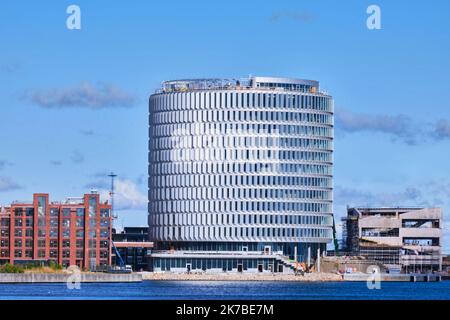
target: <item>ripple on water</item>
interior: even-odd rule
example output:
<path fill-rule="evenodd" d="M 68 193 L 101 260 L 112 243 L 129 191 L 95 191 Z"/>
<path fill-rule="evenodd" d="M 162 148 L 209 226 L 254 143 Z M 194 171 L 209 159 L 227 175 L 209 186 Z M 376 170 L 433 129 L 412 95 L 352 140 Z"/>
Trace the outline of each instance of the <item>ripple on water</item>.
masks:
<path fill-rule="evenodd" d="M 69 290 L 65 284 L 0 284 L 0 299 L 37 299 L 41 300 L 54 299 L 176 299 L 228 299 L 232 300 L 245 299 L 265 300 L 274 299 L 282 300 L 347 299 L 367 299 L 371 300 L 386 299 L 396 299 L 404 300 L 411 299 L 450 300 L 450 281 L 427 283 L 416 283 L 404 282 L 396 283 L 390 282 L 382 283 L 380 290 L 369 290 L 364 282 L 318 282 L 314 283 L 296 282 L 243 282 L 221 281 L 145 281 L 141 283 L 83 283 L 80 290 Z"/>

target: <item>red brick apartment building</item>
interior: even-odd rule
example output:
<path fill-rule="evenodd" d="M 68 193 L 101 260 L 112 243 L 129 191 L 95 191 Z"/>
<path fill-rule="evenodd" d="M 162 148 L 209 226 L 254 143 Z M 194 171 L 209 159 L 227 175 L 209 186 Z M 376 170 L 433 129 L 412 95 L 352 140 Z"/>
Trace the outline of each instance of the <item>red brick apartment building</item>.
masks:
<path fill-rule="evenodd" d="M 15 264 L 33 262 L 55 262 L 65 267 L 76 265 L 81 268 L 92 269 L 105 268 L 111 264 L 111 205 L 106 202 L 101 203 L 99 193 L 93 192 L 80 198 L 69 198 L 62 202 L 49 202 L 49 194 L 33 194 L 33 202 L 28 203 L 18 202 L 12 203 L 10 207 L 0 207 L 0 264 L 8 263 Z"/>

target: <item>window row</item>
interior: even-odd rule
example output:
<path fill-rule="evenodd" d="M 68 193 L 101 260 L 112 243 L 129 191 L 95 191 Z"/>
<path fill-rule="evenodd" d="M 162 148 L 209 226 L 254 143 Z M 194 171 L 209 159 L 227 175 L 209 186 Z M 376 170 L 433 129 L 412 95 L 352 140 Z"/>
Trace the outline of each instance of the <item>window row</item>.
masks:
<path fill-rule="evenodd" d="M 160 150 L 152 151 L 149 156 L 151 161 L 163 162 L 184 161 L 226 161 L 230 160 L 235 161 L 250 161 L 248 160 L 259 161 L 263 160 L 270 161 L 278 161 L 282 160 L 291 161 L 301 161 L 332 162 L 332 152 L 330 151 L 321 152 L 317 151 L 290 151 L 274 149 L 275 150 L 245 149 L 202 149 L 169 150 Z"/>
<path fill-rule="evenodd" d="M 160 228 L 151 228 L 155 238 L 173 240 L 189 238 L 214 239 L 226 238 L 230 237 L 237 238 L 252 238 L 256 237 L 265 238 L 269 237 L 310 238 L 331 238 L 331 231 L 329 228 L 325 229 L 321 228 L 289 228 L 239 227 L 160 227 Z"/>
<path fill-rule="evenodd" d="M 332 111 L 333 107 L 332 98 L 318 94 L 297 94 L 275 93 L 247 92 L 224 92 L 211 91 L 207 92 L 195 92 L 175 93 L 152 95 L 150 102 L 152 111 L 167 110 L 202 109 L 207 108 L 246 108 L 250 107 L 273 108 L 316 109 L 314 110 Z"/>
<path fill-rule="evenodd" d="M 203 199 L 208 200 L 221 199 L 219 200 L 246 199 L 268 199 L 278 199 L 282 200 L 291 199 L 318 200 L 325 200 L 332 201 L 332 190 L 300 189 L 282 189 L 260 188 L 226 188 L 220 187 L 214 188 L 210 187 L 200 188 L 159 188 L 155 187 L 149 191 L 150 200 L 199 200 Z"/>
<path fill-rule="evenodd" d="M 214 212 L 218 213 L 229 212 L 299 212 L 329 213 L 333 212 L 331 203 L 290 202 L 248 201 L 197 201 L 191 200 L 175 201 L 154 201 L 150 202 L 150 213 L 209 213 Z"/>
<path fill-rule="evenodd" d="M 273 135 L 282 136 L 286 135 L 309 136 L 314 136 L 333 137 L 333 130 L 331 126 L 323 125 L 301 125 L 291 124 L 287 125 L 279 124 L 266 124 L 244 123 L 202 123 L 196 122 L 194 123 L 164 124 L 152 124 L 150 129 L 152 137 L 173 137 L 174 132 L 182 133 L 188 135 L 211 135 L 214 133 L 219 133 L 226 136 L 255 135 Z"/>
<path fill-rule="evenodd" d="M 259 175 L 247 175 L 231 174 L 227 175 L 213 174 L 199 174 L 189 175 L 160 175 L 152 176 L 150 180 L 150 187 L 203 187 L 214 186 L 219 187 L 234 186 L 250 186 L 254 187 L 263 186 L 293 186 L 298 187 L 302 186 L 307 187 L 311 187 L 332 188 L 332 181 L 331 177 L 315 177 L 293 176 Z"/>
<path fill-rule="evenodd" d="M 333 125 L 333 116 L 330 114 L 321 113 L 301 112 L 289 111 L 291 112 L 273 111 L 255 111 L 219 110 L 187 110 L 185 111 L 172 111 L 156 112 L 151 115 L 151 124 L 174 124 L 200 122 L 224 122 L 222 121 L 241 122 L 253 121 L 261 122 L 265 121 L 273 123 L 274 122 L 293 122 L 297 123 L 302 122 L 306 122 L 318 124 L 324 124 Z"/>
<path fill-rule="evenodd" d="M 305 148 L 324 149 L 328 150 L 333 148 L 333 142 L 329 139 L 303 138 L 298 138 L 275 136 L 242 136 L 220 135 L 201 135 L 197 136 L 191 135 L 186 135 L 183 133 L 177 134 L 177 133 L 172 136 L 155 139 L 151 150 L 180 149 L 191 149 L 200 148 L 219 149 L 215 151 L 220 153 L 220 148 L 276 148 Z"/>
<path fill-rule="evenodd" d="M 34 216 L 34 208 L 14 208 L 14 216 L 17 217 L 22 217 L 24 214 L 26 217 L 30 217 Z"/>
<path fill-rule="evenodd" d="M 332 166 L 323 164 L 282 163 L 271 163 L 227 162 L 208 162 L 189 162 L 167 163 L 152 163 L 150 166 L 152 175 L 183 174 L 193 174 L 206 173 L 211 174 L 236 172 L 249 174 L 254 173 L 263 174 L 261 173 L 277 172 L 281 174 L 286 173 L 307 174 L 328 175 L 332 175 Z"/>
<path fill-rule="evenodd" d="M 332 215 L 287 215 L 255 214 L 150 214 L 150 222 L 152 226 L 177 225 L 235 225 L 256 224 L 265 225 L 269 224 L 282 225 L 311 225 L 332 226 Z"/>

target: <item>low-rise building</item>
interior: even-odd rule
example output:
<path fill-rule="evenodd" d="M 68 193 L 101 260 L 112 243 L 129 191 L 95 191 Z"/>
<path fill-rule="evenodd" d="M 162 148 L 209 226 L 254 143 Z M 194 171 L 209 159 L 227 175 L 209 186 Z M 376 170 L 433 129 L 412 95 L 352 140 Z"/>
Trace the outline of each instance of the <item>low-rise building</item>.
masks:
<path fill-rule="evenodd" d="M 33 195 L 33 200 L 29 202 L 16 201 L 9 206 L 0 208 L 0 264 L 8 263 L 13 264 L 23 264 L 39 262 L 43 264 L 51 262 L 67 267 L 73 265 L 86 269 L 104 269 L 111 264 L 111 205 L 107 202 L 101 202 L 99 194 L 94 191 L 79 198 L 69 198 L 61 202 L 51 202 L 47 193 L 37 193 Z"/>
<path fill-rule="evenodd" d="M 147 258 L 154 243 L 148 241 L 148 227 L 126 227 L 118 234 L 114 228 L 112 235 L 113 242 L 123 260 L 124 264 L 131 265 L 134 271 L 139 271 L 148 270 L 148 262 Z M 115 266 L 120 264 L 118 256 L 113 251 L 112 262 Z"/>
<path fill-rule="evenodd" d="M 442 269 L 442 209 L 438 208 L 347 208 L 347 217 L 343 218 L 344 226 L 343 234 L 347 252 L 353 255 L 365 256 L 369 259 L 383 263 L 389 269 L 399 269 L 405 272 L 425 272 L 438 271 Z"/>

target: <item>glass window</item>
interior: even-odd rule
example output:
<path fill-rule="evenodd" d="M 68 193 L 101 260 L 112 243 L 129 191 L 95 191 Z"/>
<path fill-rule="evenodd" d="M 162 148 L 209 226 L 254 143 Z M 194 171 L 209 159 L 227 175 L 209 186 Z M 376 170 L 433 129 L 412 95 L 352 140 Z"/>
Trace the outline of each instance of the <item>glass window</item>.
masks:
<path fill-rule="evenodd" d="M 39 197 L 38 198 L 38 216 L 45 216 L 46 206 L 46 198 L 42 196 L 41 196 Z"/>
<path fill-rule="evenodd" d="M 23 209 L 21 208 L 15 208 L 15 214 L 16 218 L 18 216 L 22 216 L 23 212 Z"/>
<path fill-rule="evenodd" d="M 111 210 L 107 209 L 101 209 L 100 212 L 100 216 L 103 217 L 109 217 L 109 211 Z"/>
<path fill-rule="evenodd" d="M 92 196 L 90 197 L 89 198 L 89 217 L 95 217 L 97 212 L 97 201 L 96 197 Z"/>

